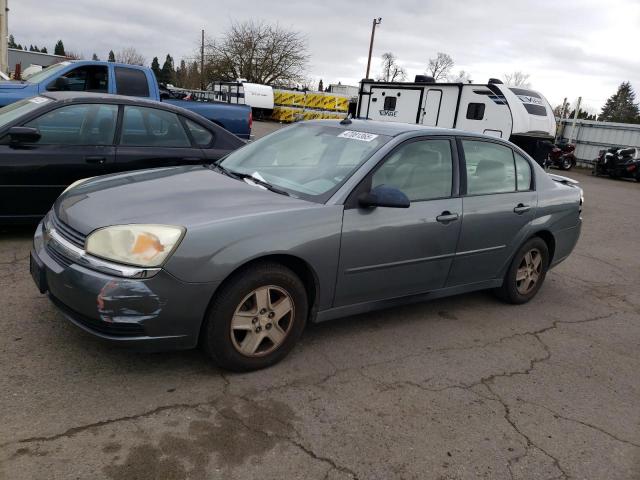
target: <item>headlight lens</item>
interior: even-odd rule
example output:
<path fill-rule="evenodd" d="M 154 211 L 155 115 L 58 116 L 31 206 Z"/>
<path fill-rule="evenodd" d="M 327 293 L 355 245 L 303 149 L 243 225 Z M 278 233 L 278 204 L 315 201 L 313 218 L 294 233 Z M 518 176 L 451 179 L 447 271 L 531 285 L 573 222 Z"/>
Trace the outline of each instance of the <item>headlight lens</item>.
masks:
<path fill-rule="evenodd" d="M 150 267 L 160 267 L 176 248 L 183 236 L 185 231 L 184 227 L 148 224 L 132 224 L 111 226 L 100 229 L 90 234 L 86 241 L 86 252 L 95 256 L 118 262 L 137 266 Z"/>
<path fill-rule="evenodd" d="M 95 177 L 88 177 L 86 178 L 80 179 L 76 181 L 71 184 L 63 191 L 61 195 L 65 193 L 71 189 Z"/>

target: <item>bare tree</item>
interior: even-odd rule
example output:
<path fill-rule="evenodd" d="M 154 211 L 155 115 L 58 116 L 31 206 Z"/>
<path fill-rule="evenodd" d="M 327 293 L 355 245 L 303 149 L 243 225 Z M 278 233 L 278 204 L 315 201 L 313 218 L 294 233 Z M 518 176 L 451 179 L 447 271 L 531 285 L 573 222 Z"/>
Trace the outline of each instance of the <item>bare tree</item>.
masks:
<path fill-rule="evenodd" d="M 397 64 L 397 59 L 394 54 L 390 52 L 387 52 L 382 55 L 382 72 L 377 78 L 378 81 L 388 82 L 401 81 L 406 80 L 406 70 Z"/>
<path fill-rule="evenodd" d="M 447 76 L 448 81 L 452 82 L 453 83 L 472 83 L 472 80 L 470 74 L 464 70 L 460 70 L 457 74 Z"/>
<path fill-rule="evenodd" d="M 231 81 L 242 78 L 255 83 L 289 85 L 299 83 L 304 77 L 304 71 L 309 59 L 306 37 L 300 32 L 287 30 L 276 24 L 252 21 L 233 23 L 221 37 L 209 41 L 206 46 L 207 74 L 210 79 Z"/>
<path fill-rule="evenodd" d="M 72 51 L 65 51 L 65 58 L 69 60 L 79 60 L 83 58 L 82 54 Z"/>
<path fill-rule="evenodd" d="M 136 65 L 145 65 L 145 58 L 133 47 L 127 47 L 115 53 L 115 61 L 121 63 Z"/>
<path fill-rule="evenodd" d="M 431 76 L 436 80 L 438 80 L 446 78 L 449 72 L 454 65 L 454 62 L 451 56 L 447 54 L 442 52 L 438 52 L 436 58 L 429 59 L 428 64 L 427 70 L 427 74 Z"/>
<path fill-rule="evenodd" d="M 530 88 L 531 84 L 528 81 L 530 75 L 524 73 L 520 71 L 516 71 L 514 72 L 505 74 L 505 83 L 510 86 L 517 87 Z"/>

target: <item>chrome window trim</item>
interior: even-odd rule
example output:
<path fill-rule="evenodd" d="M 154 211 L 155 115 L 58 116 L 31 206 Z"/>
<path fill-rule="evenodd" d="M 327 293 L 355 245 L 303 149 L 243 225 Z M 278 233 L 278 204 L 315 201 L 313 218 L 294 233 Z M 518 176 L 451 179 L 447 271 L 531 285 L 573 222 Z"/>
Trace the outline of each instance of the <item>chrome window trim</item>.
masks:
<path fill-rule="evenodd" d="M 106 274 L 129 278 L 143 279 L 153 277 L 162 269 L 158 268 L 148 268 L 123 265 L 101 259 L 89 254 L 84 250 L 74 245 L 61 236 L 54 227 L 51 227 L 45 222 L 43 230 L 45 245 L 48 245 L 77 264 Z"/>

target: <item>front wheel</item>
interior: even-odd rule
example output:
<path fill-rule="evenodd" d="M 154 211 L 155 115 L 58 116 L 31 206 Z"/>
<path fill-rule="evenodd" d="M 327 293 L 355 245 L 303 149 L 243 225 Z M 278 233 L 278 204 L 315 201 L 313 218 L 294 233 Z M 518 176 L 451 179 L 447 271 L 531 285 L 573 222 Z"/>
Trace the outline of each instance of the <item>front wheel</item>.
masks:
<path fill-rule="evenodd" d="M 572 168 L 573 164 L 570 158 L 565 158 L 562 162 L 561 166 L 562 170 L 569 170 Z"/>
<path fill-rule="evenodd" d="M 286 356 L 302 334 L 308 314 L 308 307 L 306 291 L 302 282 L 293 271 L 277 263 L 264 263 L 249 267 L 235 274 L 227 281 L 216 295 L 206 321 L 202 334 L 202 345 L 209 356 L 221 367 L 234 371 L 247 371 L 260 369 L 275 364 Z"/>
<path fill-rule="evenodd" d="M 524 244 L 518 251 L 514 257 L 510 266 L 505 276 L 502 286 L 496 290 L 497 296 L 506 302 L 514 304 L 522 304 L 527 302 L 535 296 L 541 287 L 544 281 L 548 267 L 549 261 L 549 255 L 548 248 L 545 241 L 538 237 L 533 237 Z"/>

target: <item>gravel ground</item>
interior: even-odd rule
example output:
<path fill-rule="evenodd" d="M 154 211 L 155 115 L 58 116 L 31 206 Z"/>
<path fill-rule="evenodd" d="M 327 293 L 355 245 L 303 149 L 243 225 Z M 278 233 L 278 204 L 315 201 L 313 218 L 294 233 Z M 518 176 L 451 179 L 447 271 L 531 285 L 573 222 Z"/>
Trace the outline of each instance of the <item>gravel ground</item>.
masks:
<path fill-rule="evenodd" d="M 525 306 L 506 306 L 483 292 L 342 319 L 308 328 L 300 344 L 284 362 L 267 370 L 243 375 L 223 373 L 197 351 L 160 354 L 131 353 L 103 345 L 69 324 L 35 288 L 27 270 L 32 231 L 12 228 L 0 233 L 0 479 L 252 479 L 432 479 L 640 479 L 640 300 L 636 291 L 640 281 L 640 258 L 637 253 L 640 229 L 640 184 L 592 177 L 578 171 L 570 174 L 584 185 L 586 200 L 582 237 L 572 257 L 551 272 L 537 298 Z M 279 125 L 255 123 L 254 131 L 258 136 Z"/>

